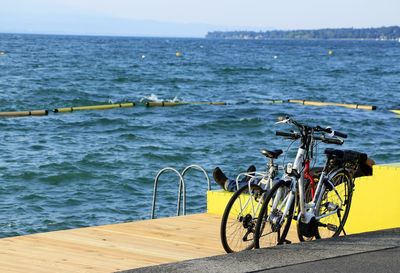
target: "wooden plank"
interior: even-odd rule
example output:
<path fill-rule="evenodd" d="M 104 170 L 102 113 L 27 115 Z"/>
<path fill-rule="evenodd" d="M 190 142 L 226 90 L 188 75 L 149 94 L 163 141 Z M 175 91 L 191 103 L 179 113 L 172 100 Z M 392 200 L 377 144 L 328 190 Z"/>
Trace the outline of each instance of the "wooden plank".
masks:
<path fill-rule="evenodd" d="M 7 272 L 11 267 L 14 272 L 25 272 L 33 270 L 39 272 L 113 272 L 121 270 L 184 260 L 214 255 L 222 254 L 223 250 L 219 242 L 219 217 L 203 214 L 134 222 L 120 224 L 45 233 L 26 236 L 7 238 L 0 240 L 1 245 L 0 260 L 0 272 Z"/>
<path fill-rule="evenodd" d="M 0 262 L 0 272 L 20 273 L 31 272 L 56 273 L 96 272 L 105 273 L 159 264 L 217 255 L 225 253 L 220 242 L 219 232 L 221 216 L 208 214 L 195 214 L 195 215 L 175 217 L 118 224 L 45 233 L 1 239 Z M 291 228 L 289 239 L 297 238 L 295 228 Z"/>

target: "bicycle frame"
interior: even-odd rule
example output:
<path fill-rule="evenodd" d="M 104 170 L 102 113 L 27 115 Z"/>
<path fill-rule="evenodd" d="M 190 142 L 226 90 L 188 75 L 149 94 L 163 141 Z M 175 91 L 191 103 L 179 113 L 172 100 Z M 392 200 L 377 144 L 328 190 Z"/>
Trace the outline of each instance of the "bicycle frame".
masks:
<path fill-rule="evenodd" d="M 261 195 L 263 196 L 268 193 L 266 191 L 271 189 L 273 185 L 273 180 L 278 172 L 278 167 L 274 164 L 274 160 L 271 158 L 268 163 L 266 167 L 267 171 L 265 172 L 255 172 L 252 174 L 246 172 L 238 174 L 236 178 L 236 186 L 239 191 L 239 183 L 241 176 L 251 177 L 247 183 L 250 195 L 250 196 L 244 204 L 240 203 L 243 202 L 239 199 L 241 209 L 247 208 L 250 202 L 251 204 L 251 209 L 254 216 L 256 213 L 260 208 L 262 206 L 261 202 L 257 202 L 257 206 L 255 206 L 253 201 L 251 197 L 251 186 L 255 180 L 259 180 L 258 181 L 257 185 L 265 184 L 265 192 Z"/>
<path fill-rule="evenodd" d="M 292 123 L 299 128 L 301 134 L 300 138 L 301 140 L 301 144 L 299 148 L 292 168 L 299 174 L 298 178 L 289 175 L 291 182 L 291 191 L 288 197 L 286 197 L 281 204 L 280 209 L 285 205 L 285 209 L 280 224 L 282 224 L 288 213 L 288 211 L 291 205 L 295 200 L 296 193 L 298 190 L 299 198 L 299 205 L 300 211 L 297 220 L 307 224 L 314 218 L 317 220 L 324 218 L 336 213 L 341 207 L 341 205 L 334 210 L 322 216 L 316 216 L 315 209 L 320 206 L 323 198 L 323 194 L 326 189 L 326 184 L 328 184 L 336 194 L 341 202 L 343 202 L 334 185 L 330 182 L 332 177 L 336 174 L 336 172 L 332 173 L 327 178 L 326 168 L 328 161 L 327 161 L 319 179 L 316 189 L 314 189 L 315 184 L 311 175 L 310 174 L 310 161 L 309 157 L 310 147 L 312 147 L 313 135 L 313 128 L 301 125 L 292 120 Z M 310 180 L 311 185 L 312 201 L 306 205 L 305 200 L 305 179 Z M 273 207 L 278 207 L 279 198 L 274 198 Z M 284 178 L 288 179 L 287 174 Z"/>
<path fill-rule="evenodd" d="M 258 185 L 265 184 L 266 186 L 267 187 L 263 190 L 271 189 L 273 184 L 272 182 L 273 180 L 276 176 L 278 172 L 278 166 L 274 164 L 274 159 L 270 158 L 266 166 L 266 172 L 254 172 L 253 174 L 245 172 L 243 173 L 239 173 L 237 177 L 236 178 L 236 190 L 239 190 L 239 183 L 241 176 L 245 176 L 250 178 L 248 182 L 249 189 L 250 189 L 250 185 L 256 180 L 258 180 Z"/>
<path fill-rule="evenodd" d="M 329 216 L 333 214 L 336 214 L 339 209 L 341 209 L 343 201 L 339 194 L 338 193 L 335 186 L 331 183 L 331 178 L 335 176 L 338 172 L 340 172 L 342 168 L 338 168 L 336 171 L 332 172 L 329 173 L 329 176 L 327 176 L 325 167 L 323 171 L 322 171 L 319 183 L 317 185 L 316 195 L 314 197 L 312 202 L 314 211 L 316 209 L 315 208 L 320 206 L 323 196 L 324 191 L 325 192 L 326 188 L 325 184 L 328 183 L 339 199 L 340 201 L 340 206 L 334 210 L 329 213 L 325 214 L 322 216 L 315 216 L 315 219 L 318 220 Z"/>
<path fill-rule="evenodd" d="M 304 178 L 310 181 L 311 197 L 313 198 L 315 194 L 315 184 L 314 179 L 311 175 L 310 170 L 310 161 L 309 159 L 305 159 L 304 164 L 305 165 L 304 170 Z"/>

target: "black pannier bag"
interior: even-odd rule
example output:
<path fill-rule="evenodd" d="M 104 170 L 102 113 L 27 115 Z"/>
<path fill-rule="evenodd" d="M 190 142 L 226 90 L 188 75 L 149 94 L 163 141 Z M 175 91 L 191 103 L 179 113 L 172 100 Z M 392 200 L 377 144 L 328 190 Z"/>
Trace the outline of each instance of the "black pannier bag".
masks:
<path fill-rule="evenodd" d="M 369 159 L 367 154 L 351 150 L 341 150 L 329 148 L 325 150 L 325 154 L 332 160 L 336 161 L 336 164 L 340 164 L 346 168 L 351 170 L 353 174 L 353 178 L 365 176 L 372 176 L 372 165 L 374 165 L 373 160 Z"/>

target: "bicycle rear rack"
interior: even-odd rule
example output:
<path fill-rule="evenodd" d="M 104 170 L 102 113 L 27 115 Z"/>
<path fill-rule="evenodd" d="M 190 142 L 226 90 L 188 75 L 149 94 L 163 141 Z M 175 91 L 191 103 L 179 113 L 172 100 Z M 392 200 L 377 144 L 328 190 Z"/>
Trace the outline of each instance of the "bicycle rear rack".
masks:
<path fill-rule="evenodd" d="M 199 165 L 194 164 L 186 167 L 181 173 L 174 168 L 170 167 L 162 168 L 157 174 L 155 178 L 154 184 L 153 197 L 151 213 L 151 219 L 154 219 L 155 212 L 155 208 L 157 196 L 158 181 L 161 175 L 166 172 L 173 172 L 178 176 L 179 180 L 178 200 L 177 203 L 177 211 L 176 215 L 179 216 L 181 209 L 181 198 L 183 202 L 182 209 L 183 215 L 186 215 L 186 190 L 184 177 L 187 172 L 191 169 L 202 171 L 205 176 L 207 180 L 208 190 L 211 191 L 211 184 L 210 179 L 207 173 L 204 168 Z"/>

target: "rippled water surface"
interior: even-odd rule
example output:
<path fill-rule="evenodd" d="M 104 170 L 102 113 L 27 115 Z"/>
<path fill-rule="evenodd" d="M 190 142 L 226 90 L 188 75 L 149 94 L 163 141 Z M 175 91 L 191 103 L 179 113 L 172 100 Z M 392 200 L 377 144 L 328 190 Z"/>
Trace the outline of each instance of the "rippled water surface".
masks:
<path fill-rule="evenodd" d="M 288 142 L 274 136 L 275 129 L 288 130 L 274 124 L 277 117 L 284 114 L 292 115 L 303 122 L 336 128 L 349 134 L 345 147 L 366 152 L 379 163 L 400 162 L 400 119 L 387 109 L 400 109 L 400 43 L 376 41 L 227 41 L 196 39 L 176 39 L 12 35 L 1 34 L 0 39 L 0 50 L 7 53 L 0 56 L 0 111 L 14 111 L 101 104 L 116 102 L 149 100 L 220 101 L 228 102 L 227 106 L 212 106 L 204 105 L 157 108 L 140 107 L 102 111 L 90 111 L 65 114 L 51 114 L 45 117 L 0 119 L 0 237 L 149 218 L 154 177 L 159 169 L 169 166 L 181 169 L 192 163 L 201 164 L 210 174 L 213 168 L 218 165 L 231 176 L 253 164 L 262 169 L 266 160 L 258 153 L 261 148 L 287 148 Z M 315 107 L 290 104 L 261 104 L 262 100 L 288 98 L 377 105 L 378 111 L 355 110 L 335 107 Z M 188 213 L 205 211 L 206 182 L 200 173 L 190 172 L 187 179 Z M 167 175 L 162 177 L 157 213 L 159 217 L 174 214 L 176 206 L 177 179 Z M 176 57 L 176 51 L 183 52 L 183 57 Z M 335 51 L 331 57 L 326 53 L 330 50 Z"/>

